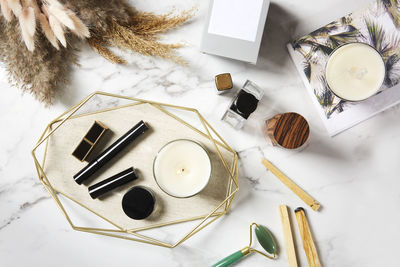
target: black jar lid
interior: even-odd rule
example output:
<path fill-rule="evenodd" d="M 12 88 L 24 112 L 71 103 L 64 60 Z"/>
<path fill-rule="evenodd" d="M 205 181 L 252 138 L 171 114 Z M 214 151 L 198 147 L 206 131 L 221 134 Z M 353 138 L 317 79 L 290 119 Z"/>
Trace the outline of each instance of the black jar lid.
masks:
<path fill-rule="evenodd" d="M 250 116 L 250 114 L 256 110 L 259 101 L 253 94 L 249 93 L 244 90 L 240 90 L 232 104 L 230 108 L 241 116 L 246 119 Z"/>
<path fill-rule="evenodd" d="M 122 206 L 123 210 L 127 216 L 133 219 L 138 220 L 144 219 L 148 217 L 153 212 L 155 204 L 155 198 L 153 194 L 148 190 L 143 187 L 139 186 L 135 186 L 128 191 L 124 196 L 122 200 Z"/>

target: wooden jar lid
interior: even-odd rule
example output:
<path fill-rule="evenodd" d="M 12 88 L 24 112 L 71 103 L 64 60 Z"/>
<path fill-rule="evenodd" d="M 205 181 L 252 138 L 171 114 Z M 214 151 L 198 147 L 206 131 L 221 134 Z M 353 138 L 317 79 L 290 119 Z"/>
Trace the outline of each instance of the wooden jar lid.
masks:
<path fill-rule="evenodd" d="M 266 133 L 270 138 L 273 144 L 281 146 L 288 149 L 295 149 L 301 147 L 305 143 L 309 136 L 309 125 L 307 121 L 304 117 L 297 113 L 291 112 L 276 115 L 270 119 L 266 121 Z"/>

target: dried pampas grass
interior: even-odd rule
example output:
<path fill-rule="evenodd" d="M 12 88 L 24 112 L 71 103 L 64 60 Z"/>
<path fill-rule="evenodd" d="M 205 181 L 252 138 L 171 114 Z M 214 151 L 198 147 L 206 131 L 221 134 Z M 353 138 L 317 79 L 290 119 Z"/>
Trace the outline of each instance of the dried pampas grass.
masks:
<path fill-rule="evenodd" d="M 175 15 L 171 12 L 167 14 L 158 15 L 146 12 L 139 12 L 132 8 L 125 0 L 111 0 L 102 2 L 100 6 L 97 2 L 90 1 L 72 0 L 66 0 L 66 7 L 74 11 L 87 25 L 91 25 L 91 36 L 88 40 L 89 45 L 105 58 L 115 63 L 125 63 L 125 60 L 113 53 L 108 47 L 115 47 L 120 49 L 134 51 L 149 56 L 154 56 L 174 61 L 181 64 L 185 64 L 184 60 L 175 53 L 175 49 L 183 45 L 177 44 L 169 44 L 161 43 L 159 34 L 175 28 L 187 22 L 190 18 L 194 16 L 194 9 Z"/>
<path fill-rule="evenodd" d="M 22 8 L 21 4 L 19 0 L 7 0 L 8 5 L 16 17 L 20 17 L 19 16 L 22 10 Z"/>
<path fill-rule="evenodd" d="M 134 51 L 149 56 L 154 56 L 174 61 L 180 64 L 186 64 L 186 62 L 180 57 L 176 55 L 174 50 L 181 47 L 181 44 L 167 44 L 159 42 L 159 38 L 158 34 L 180 26 L 193 16 L 193 11 L 188 11 L 174 16 L 172 14 L 160 15 L 155 15 L 151 13 L 142 13 L 138 12 L 132 17 L 132 21 L 126 25 L 121 24 L 117 21 L 111 20 L 108 25 L 107 29 L 104 34 L 94 31 L 93 36 L 94 34 L 102 47 L 113 46 L 122 49 Z"/>
<path fill-rule="evenodd" d="M 137 11 L 124 0 L 91 1 L 87 0 L 0 0 L 1 13 L 0 20 L 0 60 L 4 63 L 13 83 L 18 86 L 24 91 L 31 92 L 38 100 L 50 105 L 60 85 L 67 81 L 71 65 L 76 62 L 75 49 L 80 39 L 84 40 L 103 57 L 112 62 L 122 64 L 127 63 L 124 59 L 114 53 L 110 47 L 137 52 L 149 56 L 154 56 L 184 64 L 184 60 L 175 53 L 176 48 L 182 47 L 180 44 L 168 44 L 160 42 L 160 34 L 182 25 L 194 15 L 194 10 L 183 12 L 177 15 L 170 13 L 162 15 Z"/>
<path fill-rule="evenodd" d="M 0 5 L 1 11 L 3 15 L 7 22 L 10 22 L 12 18 L 12 10 L 11 10 L 7 1 L 8 0 L 0 0 Z"/>
<path fill-rule="evenodd" d="M 74 46 L 77 42 L 76 38 L 71 37 L 69 41 L 69 46 L 58 51 L 48 42 L 45 36 L 41 35 L 37 35 L 35 42 L 36 48 L 33 53 L 27 50 L 21 39 L 19 32 L 14 30 L 19 26 L 15 19 L 11 23 L 7 23 L 4 19 L 0 17 L 0 61 L 3 61 L 6 69 L 10 76 L 10 82 L 14 85 L 19 87 L 25 92 L 29 92 L 38 100 L 48 105 L 52 103 L 54 99 L 56 90 L 67 81 L 72 64 L 77 62 Z"/>
<path fill-rule="evenodd" d="M 88 38 L 90 35 L 89 30 L 85 24 L 69 9 L 64 6 L 57 0 L 0 0 L 1 12 L 8 23 L 13 19 L 13 15 L 18 19 L 22 37 L 25 44 L 29 51 L 33 51 L 35 47 L 34 38 L 36 31 L 36 20 L 39 20 L 43 31 L 46 37 L 53 46 L 58 49 L 59 48 L 58 41 L 66 48 L 67 43 L 65 39 L 65 27 L 80 38 Z M 53 30 L 53 34 L 49 32 Z M 52 38 L 56 35 L 56 39 Z"/>
<path fill-rule="evenodd" d="M 59 50 L 59 45 L 57 39 L 57 38 L 54 33 L 50 26 L 49 22 L 44 14 L 40 14 L 39 17 L 40 24 L 43 32 L 46 37 L 53 46 L 54 47 L 58 50 Z"/>
<path fill-rule="evenodd" d="M 106 59 L 114 63 L 124 64 L 124 65 L 128 63 L 122 58 L 116 55 L 108 48 L 104 46 L 103 41 L 95 38 L 96 37 L 92 37 L 88 39 L 88 43 L 92 48 L 96 49 L 98 53 Z"/>
<path fill-rule="evenodd" d="M 64 28 L 60 22 L 55 16 L 51 15 L 49 17 L 49 22 L 50 28 L 53 32 L 59 42 L 65 47 L 67 46 L 65 35 Z"/>
<path fill-rule="evenodd" d="M 34 9 L 32 7 L 28 7 L 23 9 L 20 16 L 19 17 L 19 23 L 21 31 L 22 37 L 29 51 L 33 51 L 35 47 L 34 40 L 34 36 L 36 29 L 36 22 L 34 13 Z"/>

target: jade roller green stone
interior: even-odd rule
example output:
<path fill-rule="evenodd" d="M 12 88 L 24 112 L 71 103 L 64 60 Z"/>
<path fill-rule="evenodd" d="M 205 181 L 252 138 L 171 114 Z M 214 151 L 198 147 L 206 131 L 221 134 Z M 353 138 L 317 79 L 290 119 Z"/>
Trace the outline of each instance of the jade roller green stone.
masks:
<path fill-rule="evenodd" d="M 231 254 L 212 266 L 213 267 L 226 267 L 231 265 L 240 259 L 252 252 L 257 252 L 262 255 L 271 259 L 275 258 L 277 254 L 277 247 L 274 239 L 272 235 L 268 229 L 264 226 L 254 223 L 250 225 L 250 244 L 246 247 Z M 256 237 L 260 244 L 268 253 L 273 256 L 269 256 L 257 250 L 250 248 L 252 241 L 252 226 L 254 225 L 256 226 L 255 231 Z"/>
<path fill-rule="evenodd" d="M 266 251 L 270 254 L 274 255 L 277 251 L 277 248 L 274 240 L 272 236 L 272 235 L 267 228 L 261 225 L 255 228 L 256 237 L 260 244 L 264 249 Z"/>

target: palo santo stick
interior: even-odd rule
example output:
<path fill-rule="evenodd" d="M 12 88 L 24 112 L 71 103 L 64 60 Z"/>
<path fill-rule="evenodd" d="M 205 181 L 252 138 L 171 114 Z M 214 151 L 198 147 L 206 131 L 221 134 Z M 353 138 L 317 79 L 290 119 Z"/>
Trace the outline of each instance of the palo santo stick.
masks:
<path fill-rule="evenodd" d="M 295 211 L 296 218 L 303 244 L 303 247 L 310 267 L 321 267 L 321 263 L 320 263 L 316 248 L 312 237 L 307 219 L 303 208 L 299 207 Z"/>
<path fill-rule="evenodd" d="M 269 170 L 279 179 L 300 198 L 308 205 L 314 210 L 316 211 L 320 208 L 320 204 L 304 191 L 291 180 L 271 163 L 271 162 L 264 158 L 261 163 Z"/>
<path fill-rule="evenodd" d="M 282 224 L 285 242 L 286 249 L 288 257 L 289 265 L 291 267 L 298 267 L 296 255 L 293 238 L 292 232 L 289 215 L 288 211 L 288 207 L 285 205 L 281 205 L 280 208 L 280 213 Z"/>

